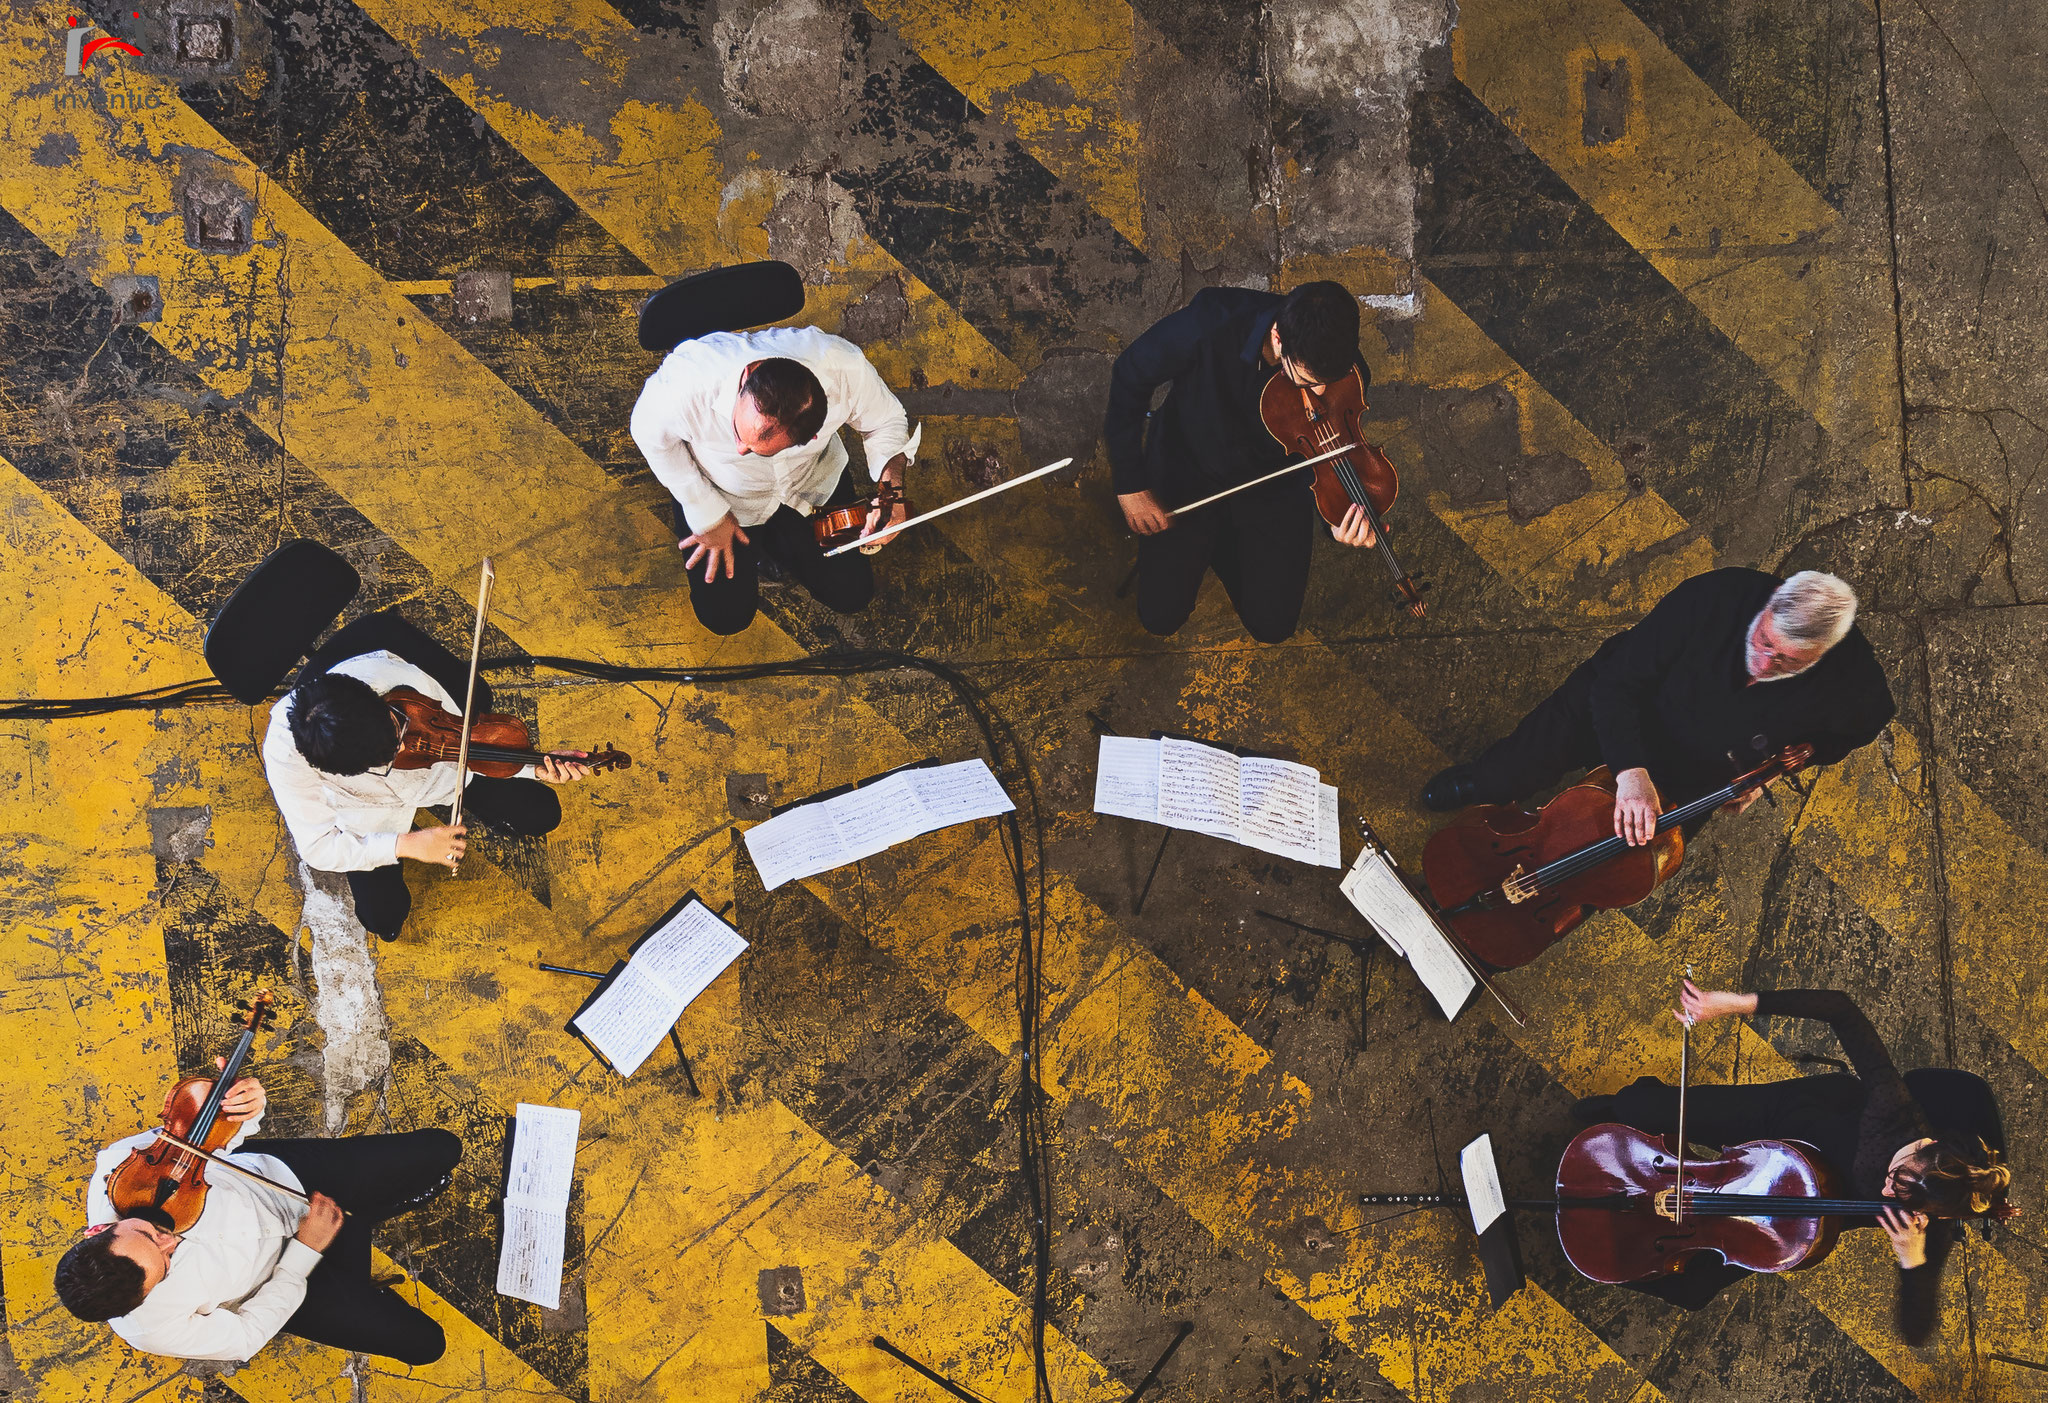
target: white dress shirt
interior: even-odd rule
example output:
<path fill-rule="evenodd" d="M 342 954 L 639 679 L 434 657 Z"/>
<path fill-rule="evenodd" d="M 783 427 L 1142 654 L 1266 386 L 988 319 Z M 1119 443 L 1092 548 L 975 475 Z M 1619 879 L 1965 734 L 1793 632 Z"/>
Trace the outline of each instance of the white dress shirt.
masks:
<path fill-rule="evenodd" d="M 396 864 L 398 838 L 411 829 L 418 809 L 451 803 L 457 794 L 456 765 L 449 760 L 415 771 L 381 768 L 356 776 L 337 776 L 318 770 L 302 755 L 290 731 L 290 695 L 273 705 L 262 751 L 266 773 L 279 809 L 301 857 L 315 870 L 330 872 L 364 871 Z M 423 670 L 381 649 L 337 663 L 329 671 L 359 679 L 381 695 L 403 685 L 434 699 L 446 711 L 459 718 L 461 710 L 446 690 Z M 530 778 L 534 770 L 529 764 L 519 774 Z"/>
<path fill-rule="evenodd" d="M 847 424 L 862 435 L 869 474 L 873 476 L 909 443 L 907 412 L 855 344 L 814 328 L 804 327 L 709 335 L 679 343 L 646 382 L 631 418 L 631 433 L 660 483 L 678 502 L 693 533 L 712 527 L 730 513 L 742 528 L 766 522 L 784 504 L 807 516 L 828 500 L 849 459 L 837 431 Z M 731 422 L 742 372 L 749 363 L 770 358 L 788 358 L 806 365 L 825 390 L 826 416 L 816 437 L 768 457 L 744 452 Z"/>
<path fill-rule="evenodd" d="M 170 1257 L 166 1274 L 135 1310 L 108 1323 L 118 1336 L 138 1350 L 179 1358 L 240 1361 L 250 1358 L 279 1331 L 305 1298 L 307 1277 L 323 1254 L 294 1239 L 306 1207 L 299 1200 L 226 1171 L 210 1170 L 204 1209 Z M 87 1193 L 87 1225 L 114 1223 L 118 1217 L 107 1192 L 107 1178 L 133 1150 L 150 1144 L 155 1132 L 145 1132 L 112 1144 L 99 1153 Z M 240 1125 L 223 1154 L 234 1163 L 294 1189 L 304 1187 L 283 1161 L 260 1153 L 228 1153 L 261 1126 L 261 1115 Z"/>

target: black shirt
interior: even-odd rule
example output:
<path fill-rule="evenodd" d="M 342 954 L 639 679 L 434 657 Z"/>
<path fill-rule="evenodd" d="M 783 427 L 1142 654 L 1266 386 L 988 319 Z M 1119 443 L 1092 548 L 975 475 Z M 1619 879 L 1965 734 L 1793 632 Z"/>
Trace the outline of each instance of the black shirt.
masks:
<path fill-rule="evenodd" d="M 1648 768 L 1668 806 L 1717 789 L 1788 744 L 1812 743 L 1815 764 L 1834 763 L 1877 737 L 1896 711 L 1886 678 L 1865 636 L 1855 627 L 1811 668 L 1792 677 L 1749 685 L 1745 654 L 1749 626 L 1782 579 L 1759 571 L 1731 567 L 1693 577 L 1669 592 L 1640 623 L 1605 642 L 1586 666 L 1591 674 L 1588 703 L 1602 758 L 1615 774 L 1639 766 Z"/>
<path fill-rule="evenodd" d="M 1124 350 L 1115 363 L 1104 427 L 1116 494 L 1151 490 L 1170 508 L 1279 469 L 1293 456 L 1265 427 L 1259 415 L 1259 395 L 1279 367 L 1265 363 L 1263 350 L 1283 296 L 1239 288 L 1208 288 L 1198 292 L 1186 307 L 1162 319 Z M 1146 433 L 1147 414 L 1155 389 L 1170 382 L 1172 387 Z M 1371 379 L 1361 357 L 1358 366 L 1368 388 Z M 1292 477 L 1276 481 L 1276 488 L 1295 483 Z"/>
<path fill-rule="evenodd" d="M 1928 1120 L 1872 1024 L 1849 995 L 1829 990 L 1757 991 L 1757 1016 L 1806 1017 L 1829 1023 L 1856 1073 L 1833 1113 L 1816 1120 L 1802 1137 L 1818 1151 L 1822 1159 L 1847 1178 L 1852 1196 L 1872 1201 L 1882 1196 L 1892 1158 L 1901 1148 L 1933 1135 Z M 1955 1224 L 1937 1219 L 1929 1223 L 1924 1266 L 1901 1271 L 1896 1321 L 1902 1337 L 1917 1346 L 1930 1336 L 1937 1315 L 1939 1279 L 1955 1237 Z M 1878 1226 L 1875 1218 L 1845 1219 L 1844 1227 Z"/>

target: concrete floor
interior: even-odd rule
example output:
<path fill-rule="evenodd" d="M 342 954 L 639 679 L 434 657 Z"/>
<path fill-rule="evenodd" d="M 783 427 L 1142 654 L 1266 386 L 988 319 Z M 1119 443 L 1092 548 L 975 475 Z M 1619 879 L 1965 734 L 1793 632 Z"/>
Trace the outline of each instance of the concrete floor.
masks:
<path fill-rule="evenodd" d="M 506 5 L 170 0 L 91 14 L 146 52 L 62 78 L 62 11 L 11 0 L 0 47 L 0 441 L 1 695 L 92 696 L 200 676 L 203 621 L 280 539 L 324 540 L 362 569 L 361 610 L 395 604 L 459 644 L 480 555 L 498 560 L 497 651 L 699 665 L 879 643 L 953 660 L 987 688 L 1030 754 L 1047 821 L 1046 1108 L 1052 1132 L 1056 1397 L 1121 1399 L 1188 1320 L 1160 1396 L 1178 1400 L 2012 1400 L 2045 1397 L 2048 985 L 2034 931 L 2048 888 L 2048 763 L 2039 747 L 2048 393 L 2042 1 L 1514 0 L 1226 3 L 618 0 Z M 974 754 L 968 718 L 918 675 L 709 687 L 588 685 L 526 670 L 499 679 L 552 743 L 615 742 L 639 763 L 578 793 L 549 841 L 482 843 L 456 879 L 426 880 L 408 939 L 368 949 L 331 884 L 307 882 L 275 818 L 255 755 L 265 711 L 210 706 L 63 724 L 4 722 L 7 1097 L 0 1101 L 0 1389 L 33 1400 L 940 1399 L 868 1342 L 878 1332 L 999 1403 L 1028 1397 L 1030 1264 L 1015 1140 L 1014 906 L 993 827 L 974 824 L 768 896 L 731 837 L 730 776 L 792 798 L 917 757 Z M 1361 936 L 1330 874 L 1180 835 L 1134 916 L 1158 831 L 1089 813 L 1096 730 L 1174 729 L 1302 757 L 1412 861 L 1433 825 L 1414 797 L 1680 579 L 1718 564 L 1833 569 L 1855 582 L 1902 708 L 1895 727 L 1797 800 L 1710 826 L 1673 884 L 1506 979 L 1535 1015 L 1523 1031 L 1481 1004 L 1446 1025 L 1404 966 L 1259 919 L 1258 909 Z M 1964 1066 L 1992 1081 L 2014 1134 L 2018 1231 L 1958 1252 L 1936 1347 L 1895 1341 L 1884 1243 L 1857 1233 L 1817 1270 L 1749 1282 L 1694 1317 L 1575 1277 L 1540 1220 L 1523 1229 L 1531 1287 L 1490 1314 L 1467 1233 L 1449 1213 L 1373 1221 L 1356 1194 L 1434 1188 L 1467 1138 L 1492 1131 L 1511 1194 L 1543 1191 L 1577 1097 L 1677 1067 L 1666 1002 L 1684 964 L 1726 985 L 1837 985 L 1861 997 L 1904 1063 Z M 283 1341 L 228 1372 L 139 1356 L 56 1308 L 49 1287 L 93 1149 L 150 1122 L 165 1082 L 223 1046 L 233 1001 L 271 986 L 284 1013 L 257 1062 L 286 1133 L 451 1125 L 471 1146 L 457 1190 L 384 1244 L 452 1340 L 440 1365 L 409 1372 Z M 1252 646 L 1213 586 L 1181 637 L 1152 640 L 1114 593 L 1131 560 L 1095 435 L 1117 348 L 1201 286 L 1326 277 L 1368 296 L 1375 426 L 1404 475 L 1400 543 L 1434 589 L 1422 623 L 1389 609 L 1373 562 L 1323 545 L 1294 643 Z M 1067 453 L 1090 468 L 910 537 L 880 557 L 877 604 L 841 621 L 781 585 L 749 634 L 720 644 L 692 622 L 659 497 L 625 430 L 643 376 L 631 313 L 645 291 L 689 270 L 773 255 L 804 272 L 815 322 L 858 339 L 927 428 L 915 490 L 930 503 Z M 683 1019 L 704 1100 L 689 1099 L 666 1051 L 621 1083 L 560 1030 L 582 993 L 529 963 L 602 964 L 690 887 L 735 909 L 753 952 Z M 520 1099 L 584 1109 L 564 1309 L 543 1312 L 492 1291 L 506 1116 Z M 1708 1076 L 1771 1080 L 1837 1049 L 1806 1027 L 1769 1022 L 1709 1040 Z"/>

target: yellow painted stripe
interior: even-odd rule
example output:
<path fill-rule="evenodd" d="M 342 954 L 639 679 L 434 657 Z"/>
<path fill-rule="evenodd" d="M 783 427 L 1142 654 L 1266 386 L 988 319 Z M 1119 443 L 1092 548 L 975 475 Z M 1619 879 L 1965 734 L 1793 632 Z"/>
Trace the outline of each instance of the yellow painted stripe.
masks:
<path fill-rule="evenodd" d="M 1461 6 L 1452 44 L 1456 71 L 1467 87 L 1794 400 L 1850 446 L 1851 455 L 1876 464 L 1897 453 L 1894 396 L 1885 389 L 1894 374 L 1889 297 L 1880 298 L 1882 255 L 1861 247 L 1822 198 L 1619 0 L 1477 0 Z M 1623 140 L 1588 146 L 1583 137 L 1586 75 L 1596 62 L 1626 61 L 1635 98 Z"/>
<path fill-rule="evenodd" d="M 883 1333 L 972 1388 L 1003 1398 L 1028 1390 L 1027 1305 L 1005 1290 L 778 1102 L 734 1102 L 720 1091 L 741 1033 L 736 997 L 741 971 L 730 970 L 690 1009 L 682 1025 L 708 1099 L 684 1099 L 659 1075 L 666 1051 L 626 1082 L 604 1070 L 561 1026 L 586 993 L 586 986 L 530 967 L 535 943 L 580 959 L 600 946 L 485 863 L 465 862 L 461 875 L 428 885 L 419 895 L 410 937 L 381 951 L 380 970 L 388 1015 L 486 1093 L 508 1104 L 520 1098 L 583 1108 L 588 1313 L 593 1397 L 668 1396 L 679 1390 L 736 1398 L 765 1385 L 765 1335 L 756 1290 L 760 1270 L 794 1264 L 804 1271 L 809 1310 L 775 1324 L 850 1383 L 888 1376 L 868 1339 Z M 1109 1399 L 1122 1393 L 1099 1364 L 1055 1334 L 1051 1352 L 1060 1397 Z M 676 1309 L 681 1289 L 691 1308 Z"/>
<path fill-rule="evenodd" d="M 0 19 L 0 77 L 22 97 L 0 113 L 4 141 L 34 149 L 45 136 L 72 136 L 79 154 L 59 168 L 13 162 L 0 177 L 0 201 L 35 234 L 97 280 L 132 270 L 159 276 L 166 311 L 151 333 L 459 595 L 470 595 L 481 555 L 497 558 L 496 618 L 539 652 L 567 649 L 572 639 L 609 656 L 689 653 L 710 646 L 682 602 L 672 533 L 654 509 L 654 492 L 628 493 L 277 188 L 179 101 L 176 87 L 131 71 L 129 85 L 163 99 L 159 107 L 106 119 L 88 109 L 58 110 L 51 86 L 34 81 L 47 36 L 17 14 Z M 186 246 L 175 184 L 179 170 L 227 180 L 262 197 L 255 207 L 255 249 L 246 255 L 209 255 Z M 721 648 L 730 657 L 775 644 L 758 630 Z M 280 399 L 272 377 L 280 371 L 290 391 Z"/>
<path fill-rule="evenodd" d="M 173 1378 L 178 1363 L 136 1353 L 101 1326 L 77 1322 L 56 1302 L 52 1284 L 56 1262 L 82 1230 L 84 1183 L 99 1147 L 154 1123 L 176 1066 L 163 964 L 163 936 L 147 812 L 150 771 L 176 759 L 145 713 L 78 722 L 9 724 L 0 771 L 0 913 L 4 913 L 6 980 L 0 992 L 9 1049 L 6 1096 L 0 1100 L 0 1156 L 9 1188 L 0 1198 L 0 1272 L 6 1282 L 8 1346 L 40 1403 L 150 1397 L 199 1403 L 202 1380 Z M 103 695 L 192 676 L 194 632 L 180 610 L 4 459 L 0 461 L 0 612 L 14 622 L 0 651 L 7 695 Z"/>
<path fill-rule="evenodd" d="M 1950 766 L 1937 761 L 1942 830 L 1938 843 L 1932 826 L 1938 779 L 1911 731 L 1893 725 L 1879 742 L 1822 771 L 1794 836 L 1799 855 L 1812 861 L 1896 939 L 1901 950 L 1932 951 L 1937 945 L 1941 895 L 1931 861 L 1936 853 L 1946 856 L 1947 912 L 1956 993 L 1987 1026 L 1995 1030 L 2036 1068 L 2048 1070 L 2048 974 L 2040 957 L 2040 912 L 2048 907 L 2048 861 L 1962 782 Z"/>
<path fill-rule="evenodd" d="M 556 0 L 520 6 L 515 13 L 474 0 L 424 10 L 386 0 L 366 0 L 362 7 L 622 245 L 664 276 L 770 255 L 766 230 L 775 201 L 792 179 L 755 164 L 733 172 L 717 158 L 717 116 L 691 95 L 674 102 L 649 102 L 625 85 L 628 73 L 687 61 L 665 47 L 677 41 L 640 32 L 601 0 Z M 848 208 L 853 233 L 829 261 L 829 277 L 808 287 L 804 321 L 835 330 L 852 302 L 890 277 L 900 278 L 909 311 L 903 329 L 866 349 L 880 372 L 894 385 L 911 384 L 913 369 L 931 382 L 1007 388 L 1018 382 L 1016 368 L 941 299 L 863 232 Z M 593 91 L 618 93 L 607 129 L 595 130 L 585 117 Z M 551 74 L 549 84 L 533 85 L 523 76 L 537 69 Z"/>
<path fill-rule="evenodd" d="M 1385 340 L 1378 324 L 1367 318 L 1369 357 L 1385 378 L 1438 391 L 1502 388 L 1514 398 L 1525 453 L 1563 455 L 1583 465 L 1592 479 L 1591 492 L 1523 524 L 1513 521 L 1503 501 L 1457 504 L 1441 491 L 1430 494 L 1429 507 L 1480 556 L 1533 604 L 1571 606 L 1586 615 L 1643 613 L 1681 580 L 1715 567 L 1713 544 L 1703 538 L 1652 554 L 1648 551 L 1685 531 L 1686 521 L 1650 487 L 1633 488 L 1614 450 L 1584 426 L 1435 285 L 1424 279 L 1422 316 L 1406 325 L 1407 334 L 1399 350 Z M 1417 462 L 1424 455 L 1419 425 L 1376 417 L 1373 426 L 1386 425 L 1388 448 L 1398 462 Z M 1588 579 L 1599 582 L 1595 592 L 1587 593 Z"/>
<path fill-rule="evenodd" d="M 1135 47 L 1138 41 L 1171 53 L 1167 42 L 1123 4 L 1090 4 L 1083 0 L 1010 0 L 965 7 L 934 0 L 877 0 L 869 9 L 898 32 L 947 81 L 1013 132 L 1028 152 L 1140 248 L 1145 244 L 1139 121 L 1135 106 Z"/>

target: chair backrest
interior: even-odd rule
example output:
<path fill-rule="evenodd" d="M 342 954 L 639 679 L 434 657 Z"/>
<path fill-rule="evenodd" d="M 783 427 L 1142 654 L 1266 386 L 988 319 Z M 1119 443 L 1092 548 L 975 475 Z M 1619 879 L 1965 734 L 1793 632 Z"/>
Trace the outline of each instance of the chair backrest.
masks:
<path fill-rule="evenodd" d="M 802 312 L 806 300 L 802 280 L 793 266 L 773 259 L 714 269 L 679 279 L 647 297 L 639 312 L 638 337 L 643 350 L 666 352 L 684 341 L 716 332 L 745 330 L 785 320 Z"/>
<path fill-rule="evenodd" d="M 2006 1140 L 2001 1114 L 1990 1085 L 1978 1074 L 1951 1068 L 1919 1068 L 1903 1074 L 1907 1087 L 1937 1133 L 1967 1139 L 1980 1138 L 1992 1149 L 2005 1154 Z"/>
<path fill-rule="evenodd" d="M 360 588 L 360 574 L 336 552 L 309 539 L 289 541 L 272 552 L 226 600 L 209 627 L 202 652 L 216 677 L 244 705 L 255 705 L 269 695 L 352 601 Z"/>

